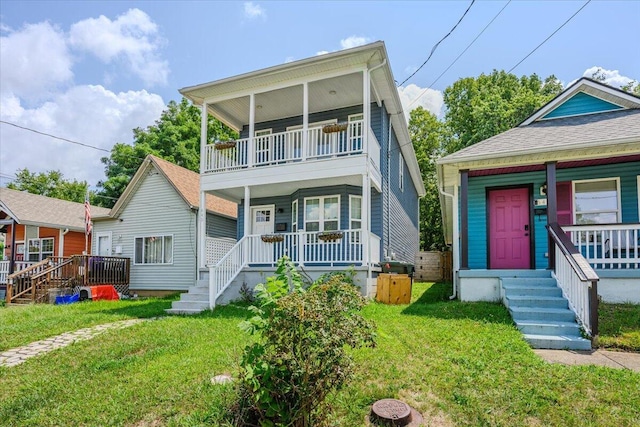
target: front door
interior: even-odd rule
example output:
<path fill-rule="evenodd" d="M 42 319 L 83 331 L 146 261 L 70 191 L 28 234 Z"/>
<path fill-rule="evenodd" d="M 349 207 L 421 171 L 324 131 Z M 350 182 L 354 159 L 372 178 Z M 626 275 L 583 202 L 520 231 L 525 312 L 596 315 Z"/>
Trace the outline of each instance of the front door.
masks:
<path fill-rule="evenodd" d="M 530 201 L 529 188 L 513 188 L 509 189 L 493 190 L 489 191 L 489 268 L 496 269 L 531 269 L 531 240 Z"/>
<path fill-rule="evenodd" d="M 111 256 L 111 232 L 104 232 L 102 233 L 95 233 L 96 245 L 96 255 L 101 256 Z"/>
<path fill-rule="evenodd" d="M 272 204 L 267 206 L 258 206 L 252 207 L 252 228 L 250 234 L 255 235 L 273 234 L 274 232 L 275 217 L 274 219 L 275 208 Z M 269 263 L 273 262 L 273 244 L 264 242 L 259 238 L 255 238 L 251 240 L 253 243 L 250 249 L 250 262 L 259 263 Z"/>

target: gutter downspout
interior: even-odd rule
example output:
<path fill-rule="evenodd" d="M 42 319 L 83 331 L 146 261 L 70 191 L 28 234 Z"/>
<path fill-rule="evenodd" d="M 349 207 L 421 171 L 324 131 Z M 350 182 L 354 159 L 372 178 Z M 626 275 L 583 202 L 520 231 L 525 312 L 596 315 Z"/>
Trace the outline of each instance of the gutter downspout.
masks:
<path fill-rule="evenodd" d="M 457 221 L 458 216 L 457 211 L 458 208 L 457 203 L 457 186 L 454 185 L 454 194 L 448 193 L 442 188 L 439 188 L 439 192 L 442 196 L 450 198 L 452 201 L 452 209 L 453 217 L 452 221 L 453 233 L 453 239 L 452 244 L 453 248 L 453 254 L 452 258 L 453 266 L 453 294 L 448 298 L 451 300 L 457 298 L 457 289 L 458 285 L 457 274 L 458 269 L 457 267 L 459 262 L 457 261 L 458 249 L 459 244 L 458 244 Z M 444 210 L 446 211 L 446 207 L 443 206 Z"/>

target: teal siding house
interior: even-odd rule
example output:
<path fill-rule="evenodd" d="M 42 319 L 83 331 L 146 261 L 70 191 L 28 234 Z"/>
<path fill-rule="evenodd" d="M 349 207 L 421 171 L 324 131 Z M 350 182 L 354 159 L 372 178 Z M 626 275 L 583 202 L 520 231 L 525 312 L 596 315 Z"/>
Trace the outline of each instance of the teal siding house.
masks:
<path fill-rule="evenodd" d="M 580 329 L 592 336 L 597 336 L 597 300 L 640 303 L 640 98 L 591 79 L 581 78 L 517 127 L 440 159 L 437 166 L 445 236 L 454 253 L 454 295 L 464 301 L 503 301 L 530 343 L 536 348 L 580 348 L 591 344 L 579 338 Z"/>
<path fill-rule="evenodd" d="M 238 297 L 241 285 L 254 286 L 271 274 L 278 259 L 285 254 L 311 277 L 353 265 L 362 293 L 372 293 L 380 262 L 386 259 L 413 263 L 418 247 L 418 199 L 425 191 L 384 43 L 376 43 L 313 57 L 182 89 L 180 93 L 202 108 L 203 125 L 209 114 L 239 132 L 239 139 L 232 141 L 210 141 L 203 126 L 201 149 L 200 196 L 212 195 L 238 204 L 237 242 L 220 260 L 209 259 L 202 232 L 198 236 L 198 260 L 201 271 L 199 283 L 173 308 L 186 313 L 212 307 Z"/>

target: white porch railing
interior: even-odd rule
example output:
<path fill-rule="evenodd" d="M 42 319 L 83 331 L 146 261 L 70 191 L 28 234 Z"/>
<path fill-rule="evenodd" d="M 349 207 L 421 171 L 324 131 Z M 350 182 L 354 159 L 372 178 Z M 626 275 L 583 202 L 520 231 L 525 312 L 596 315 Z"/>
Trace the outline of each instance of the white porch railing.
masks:
<path fill-rule="evenodd" d="M 309 128 L 307 132 L 307 144 L 304 145 L 303 130 L 301 129 L 259 136 L 253 138 L 255 148 L 253 158 L 249 158 L 251 152 L 248 138 L 236 140 L 235 147 L 222 149 L 216 149 L 215 144 L 209 144 L 205 147 L 201 173 L 214 173 L 248 167 L 270 165 L 291 162 L 313 160 L 320 158 L 342 155 L 362 154 L 364 134 L 363 127 L 364 121 L 353 121 L 348 123 L 347 129 L 339 132 L 324 133 L 322 127 Z M 378 145 L 378 167 L 379 165 L 379 143 Z"/>
<path fill-rule="evenodd" d="M 561 227 L 565 232 L 569 232 L 571 240 L 578 250 L 589 262 L 595 269 L 619 269 L 640 268 L 640 224 L 580 225 Z"/>
<path fill-rule="evenodd" d="M 0 261 L 0 284 L 7 284 L 7 278 L 9 274 L 10 260 L 6 260 L 4 261 Z M 14 272 L 17 272 L 26 268 L 36 263 L 35 262 L 25 261 L 14 261 Z"/>
<path fill-rule="evenodd" d="M 588 262 L 572 243 L 557 223 L 548 225 L 549 237 L 553 242 L 555 247 L 554 272 L 558 284 L 569 303 L 570 308 L 574 311 L 579 323 L 592 338 L 598 335 L 598 307 L 597 284 L 599 278 Z"/>
<path fill-rule="evenodd" d="M 209 276 L 210 308 L 214 309 L 217 299 L 236 277 L 244 267 L 252 264 L 263 266 L 274 266 L 281 257 L 286 255 L 295 263 L 299 265 L 339 265 L 360 264 L 364 262 L 363 243 L 363 231 L 359 230 L 341 230 L 342 237 L 334 240 L 320 240 L 318 232 L 310 232 L 284 233 L 273 235 L 263 241 L 262 235 L 249 235 L 244 237 L 239 241 L 215 264 L 209 264 Z M 371 264 L 380 262 L 379 237 L 370 232 L 369 239 Z"/>

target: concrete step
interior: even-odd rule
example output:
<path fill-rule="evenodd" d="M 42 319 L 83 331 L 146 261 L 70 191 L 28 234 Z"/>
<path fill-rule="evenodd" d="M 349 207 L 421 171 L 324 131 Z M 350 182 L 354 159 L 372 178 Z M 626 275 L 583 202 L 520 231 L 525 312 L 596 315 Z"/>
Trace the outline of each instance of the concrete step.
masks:
<path fill-rule="evenodd" d="M 180 301 L 191 302 L 207 302 L 208 304 L 209 298 L 209 293 L 194 293 L 188 292 L 190 293 L 185 293 L 181 294 L 181 296 Z"/>
<path fill-rule="evenodd" d="M 509 309 L 513 319 L 516 323 L 520 321 L 529 320 L 539 320 L 565 322 L 575 322 L 575 316 L 574 312 L 567 308 L 563 309 L 557 308 L 535 308 L 529 307 L 511 306 Z"/>
<path fill-rule="evenodd" d="M 209 293 L 209 289 L 208 287 L 190 286 L 187 293 L 191 294 L 204 295 L 208 295 Z"/>
<path fill-rule="evenodd" d="M 525 320 L 516 322 L 516 325 L 523 334 L 542 335 L 563 335 L 580 336 L 580 326 L 575 322 L 559 322 L 543 320 Z"/>
<path fill-rule="evenodd" d="M 201 312 L 205 310 L 199 309 L 183 309 L 172 308 L 168 309 L 165 309 L 165 312 L 169 314 L 182 314 L 189 315 L 201 313 Z"/>
<path fill-rule="evenodd" d="M 503 287 L 513 285 L 520 286 L 543 287 L 557 287 L 557 283 L 555 279 L 550 277 L 522 277 L 520 278 L 502 278 L 501 280 Z"/>
<path fill-rule="evenodd" d="M 525 296 L 538 296 L 561 297 L 562 295 L 562 291 L 558 286 L 553 287 L 543 286 L 542 287 L 525 285 L 503 285 L 505 296 L 515 296 L 520 295 Z"/>
<path fill-rule="evenodd" d="M 203 310 L 209 308 L 209 301 L 204 302 L 198 301 L 184 301 L 176 301 L 172 302 L 172 309 L 198 309 Z"/>
<path fill-rule="evenodd" d="M 591 341 L 578 336 L 568 335 L 548 335 L 524 334 L 524 337 L 529 344 L 534 348 L 543 349 L 555 349 L 578 350 L 591 350 Z"/>
<path fill-rule="evenodd" d="M 505 298 L 508 307 L 514 306 L 536 308 L 555 308 L 564 309 L 569 307 L 567 301 L 564 297 L 550 296 L 536 296 L 522 295 L 512 296 L 510 295 Z"/>

